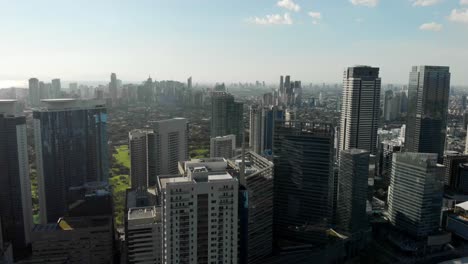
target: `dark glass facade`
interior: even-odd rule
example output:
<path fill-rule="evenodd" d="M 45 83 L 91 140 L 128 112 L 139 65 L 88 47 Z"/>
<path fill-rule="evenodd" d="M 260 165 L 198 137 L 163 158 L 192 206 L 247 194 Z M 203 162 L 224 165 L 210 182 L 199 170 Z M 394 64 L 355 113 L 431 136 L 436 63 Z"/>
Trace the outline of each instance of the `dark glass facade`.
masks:
<path fill-rule="evenodd" d="M 211 125 L 210 132 L 212 138 L 220 136 L 224 136 L 232 134 L 236 135 L 236 146 L 241 147 L 243 140 L 244 131 L 243 114 L 243 103 L 237 102 L 234 101 L 234 97 L 230 94 L 223 92 L 213 92 L 212 97 Z"/>
<path fill-rule="evenodd" d="M 291 241 L 312 244 L 322 243 L 325 238 L 325 231 L 331 222 L 333 199 L 333 160 L 334 130 L 331 125 L 300 122 L 283 122 L 276 122 L 274 137 L 274 224 L 275 242 Z"/>
<path fill-rule="evenodd" d="M 444 153 L 448 107 L 448 103 L 450 86 L 450 76 L 449 67 L 435 66 L 415 66 L 410 74 L 408 94 L 408 110 L 405 141 L 405 149 L 410 152 L 429 153 L 437 153 L 439 156 L 439 161 L 441 161 Z"/>
<path fill-rule="evenodd" d="M 29 236 L 26 232 L 32 221 L 30 204 L 31 200 L 29 177 L 28 171 L 23 170 L 29 166 L 27 159 L 27 149 L 25 127 L 23 135 L 19 134 L 17 127 L 19 125 L 25 125 L 26 121 L 25 117 L 8 116 L 0 113 L 0 216 L 2 224 L 4 241 L 12 241 L 15 254 L 27 246 L 27 241 Z M 23 147 L 23 153 L 20 152 Z"/>
<path fill-rule="evenodd" d="M 109 166 L 107 139 L 107 115 L 105 107 L 95 107 L 97 108 L 84 109 L 37 111 L 33 113 L 35 125 L 36 149 L 40 156 L 37 160 L 38 164 L 38 169 L 42 169 L 43 186 L 39 188 L 43 193 L 41 208 L 45 205 L 45 212 L 40 213 L 42 217 L 46 216 L 47 222 L 54 222 L 60 217 L 65 215 L 70 200 L 67 194 L 70 187 L 82 186 L 84 183 L 97 181 L 108 182 Z"/>

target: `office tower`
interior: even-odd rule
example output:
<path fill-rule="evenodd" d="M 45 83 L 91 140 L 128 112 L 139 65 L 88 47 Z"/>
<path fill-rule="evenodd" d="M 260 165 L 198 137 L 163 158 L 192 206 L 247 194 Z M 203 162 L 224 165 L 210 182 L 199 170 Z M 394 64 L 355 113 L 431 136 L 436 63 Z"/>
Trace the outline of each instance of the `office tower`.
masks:
<path fill-rule="evenodd" d="M 388 193 L 388 213 L 391 224 L 397 228 L 417 238 L 423 238 L 438 230 L 442 205 L 444 167 L 437 163 L 437 154 L 431 153 L 416 153 L 406 152 L 404 153 L 397 153 L 393 155 L 391 182 Z"/>
<path fill-rule="evenodd" d="M 204 105 L 204 95 L 202 91 L 196 91 L 194 94 L 193 98 L 194 106 L 201 107 L 205 106 Z"/>
<path fill-rule="evenodd" d="M 390 178 L 392 165 L 393 155 L 395 153 L 401 152 L 402 148 L 402 142 L 398 140 L 385 140 L 380 144 L 381 148 L 379 160 L 379 174 L 387 183 L 388 185 Z"/>
<path fill-rule="evenodd" d="M 331 222 L 333 198 L 333 154 L 334 130 L 332 126 L 327 124 L 319 124 L 304 122 L 276 122 L 273 153 L 275 169 L 274 176 L 274 208 L 275 236 L 277 241 L 290 240 L 305 243 L 321 243 L 325 238 L 325 231 Z"/>
<path fill-rule="evenodd" d="M 468 154 L 462 154 L 455 151 L 447 151 L 444 156 L 443 163 L 445 167 L 444 180 L 444 184 L 449 187 L 452 191 L 456 191 L 460 190 L 459 186 L 463 179 L 463 173 L 465 169 L 464 164 L 468 163 Z"/>
<path fill-rule="evenodd" d="M 450 76 L 449 67 L 437 66 L 414 66 L 410 75 L 408 94 L 408 109 L 405 142 L 405 150 L 409 152 L 432 153 L 437 153 L 440 160 L 443 158 L 446 135 L 446 130 L 450 84 Z"/>
<path fill-rule="evenodd" d="M 155 175 L 150 175 L 151 178 L 161 175 L 174 174 L 178 172 L 178 162 L 184 161 L 188 159 L 188 123 L 186 118 L 174 118 L 172 119 L 152 122 L 152 126 L 154 133 L 154 148 L 155 150 L 154 155 Z"/>
<path fill-rule="evenodd" d="M 45 84 L 44 82 L 40 81 L 39 84 L 39 98 L 42 99 L 48 99 L 49 97 L 49 91 L 50 89 L 49 84 Z"/>
<path fill-rule="evenodd" d="M 153 130 L 149 129 L 136 129 L 129 132 L 129 150 L 131 166 L 130 167 L 131 189 L 143 188 L 147 188 L 147 187 L 155 184 L 156 177 L 152 178 L 150 175 L 154 176 L 155 172 L 154 170 L 155 166 L 153 161 L 155 149 L 154 144 L 154 134 Z"/>
<path fill-rule="evenodd" d="M 110 81 L 109 86 L 109 91 L 112 101 L 113 104 L 116 104 L 118 96 L 117 83 L 117 78 L 115 73 L 111 73 Z"/>
<path fill-rule="evenodd" d="M 299 107 L 302 105 L 302 90 L 301 81 L 295 81 L 294 84 L 294 86 L 291 97 L 291 103 L 289 104 Z"/>
<path fill-rule="evenodd" d="M 241 147 L 243 142 L 244 134 L 243 111 L 243 103 L 237 102 L 234 101 L 234 96 L 225 92 L 212 92 L 211 127 L 211 138 L 233 134 L 236 136 L 236 147 Z"/>
<path fill-rule="evenodd" d="M 273 98 L 273 94 L 271 93 L 266 93 L 264 94 L 263 95 L 262 102 L 264 106 L 269 106 L 274 104 Z"/>
<path fill-rule="evenodd" d="M 187 87 L 190 91 L 192 88 L 192 77 L 189 77 L 187 81 Z"/>
<path fill-rule="evenodd" d="M 370 154 L 367 150 L 351 149 L 341 151 L 339 169 L 337 199 L 337 219 L 338 227 L 345 232 L 351 235 L 367 229 L 368 227 L 368 220 L 366 210 L 367 195 L 368 191 L 369 157 Z"/>
<path fill-rule="evenodd" d="M 127 263 L 151 263 L 162 264 L 162 228 L 161 207 L 155 206 L 156 200 L 154 189 L 141 189 L 133 190 L 127 190 L 126 196 L 127 198 L 127 212 L 125 220 L 125 238 L 127 250 Z"/>
<path fill-rule="evenodd" d="M 343 89 L 343 97 L 341 115 L 341 125 L 340 146 L 341 150 L 353 148 L 368 150 L 372 154 L 376 154 L 377 142 L 377 132 L 379 120 L 381 79 L 379 77 L 379 68 L 364 66 L 356 66 L 347 68 L 344 74 Z"/>
<path fill-rule="evenodd" d="M 279 99 L 280 103 L 279 101 L 280 104 L 282 102 L 282 98 L 285 93 L 284 86 L 284 79 L 282 75 L 280 77 L 279 97 L 280 97 Z"/>
<path fill-rule="evenodd" d="M 60 79 L 52 79 L 51 85 L 51 89 L 50 94 L 51 98 L 56 98 L 54 99 L 61 98 L 61 83 Z"/>
<path fill-rule="evenodd" d="M 252 150 L 257 153 L 262 153 L 263 149 L 263 142 L 262 119 L 262 107 L 258 105 L 252 105 L 251 107 L 250 105 L 250 110 L 249 131 L 250 129 L 249 138 L 249 145 Z"/>
<path fill-rule="evenodd" d="M 154 85 L 151 77 L 148 77 L 148 78 L 144 84 L 144 102 L 147 104 L 151 104 L 155 102 L 155 96 L 154 89 Z"/>
<path fill-rule="evenodd" d="M 250 111 L 250 126 L 249 145 L 251 149 L 255 152 L 259 154 L 270 154 L 273 148 L 273 138 L 275 122 L 277 121 L 284 120 L 284 111 L 278 107 L 272 106 L 264 106 L 252 105 Z"/>
<path fill-rule="evenodd" d="M 58 218 L 64 216 L 71 201 L 67 195 L 71 187 L 77 187 L 89 182 L 108 182 L 109 166 L 107 140 L 107 115 L 105 106 L 102 101 L 69 99 L 50 99 L 42 101 L 46 107 L 33 111 L 33 118 L 39 197 L 41 223 L 56 222 Z"/>
<path fill-rule="evenodd" d="M 392 112 L 392 107 L 393 91 L 391 90 L 387 90 L 386 92 L 385 90 L 384 103 L 384 120 L 387 121 L 392 121 L 391 110 Z"/>
<path fill-rule="evenodd" d="M 163 245 L 164 263 L 237 263 L 238 235 L 238 181 L 226 171 L 227 163 L 225 159 L 205 159 L 201 160 L 192 160 L 181 164 L 181 170 L 180 175 L 158 176 L 158 190 L 161 195 L 163 227 Z"/>
<path fill-rule="evenodd" d="M 227 159 L 232 157 L 233 156 L 236 144 L 236 140 L 235 135 L 227 135 L 225 136 L 213 138 L 210 139 L 210 157 L 215 158 L 213 157 L 217 157 L 226 158 Z"/>
<path fill-rule="evenodd" d="M 466 111 L 467 105 L 467 97 L 468 96 L 464 95 L 462 97 L 462 102 L 461 104 L 463 112 L 465 109 Z"/>
<path fill-rule="evenodd" d="M 238 156 L 228 161 L 229 165 L 234 169 L 234 174 L 239 180 L 239 196 L 243 195 L 243 203 L 239 203 L 240 210 L 239 217 L 240 222 L 239 237 L 240 253 L 239 257 L 240 263 L 264 263 L 265 258 L 273 254 L 273 163 L 264 158 L 252 151 L 248 151 L 245 155 L 244 160 L 244 174 L 242 174 L 242 156 Z"/>
<path fill-rule="evenodd" d="M 16 100 L 0 100 L 0 216 L 4 231 L 3 235 L 6 241 L 11 241 L 16 255 L 20 250 L 25 248 L 30 241 L 30 232 L 32 224 L 32 208 L 29 172 L 28 150 L 26 128 L 26 117 L 19 114 L 16 110 Z"/>
<path fill-rule="evenodd" d="M 31 107 L 35 107 L 39 106 L 40 102 L 40 93 L 39 80 L 36 78 L 33 78 L 29 79 L 29 100 Z"/>

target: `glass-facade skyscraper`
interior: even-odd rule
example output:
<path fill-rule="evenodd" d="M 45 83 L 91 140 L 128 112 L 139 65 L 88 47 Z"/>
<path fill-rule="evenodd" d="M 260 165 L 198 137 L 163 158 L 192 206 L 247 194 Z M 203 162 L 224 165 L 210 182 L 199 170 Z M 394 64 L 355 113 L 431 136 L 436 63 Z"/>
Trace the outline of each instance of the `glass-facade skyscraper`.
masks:
<path fill-rule="evenodd" d="M 210 130 L 211 138 L 233 134 L 236 136 L 236 147 L 241 147 L 242 145 L 244 133 L 243 114 L 243 103 L 235 102 L 234 96 L 228 93 L 224 92 L 212 92 L 211 126 Z"/>
<path fill-rule="evenodd" d="M 55 222 L 66 213 L 70 200 L 68 196 L 70 187 L 78 187 L 88 182 L 108 182 L 109 166 L 107 139 L 107 113 L 104 103 L 92 100 L 58 99 L 43 100 L 44 108 L 36 109 L 33 113 L 33 118 L 39 193 L 40 215 L 41 223 Z"/>
<path fill-rule="evenodd" d="M 377 148 L 377 132 L 379 121 L 381 81 L 379 74 L 379 68 L 367 66 L 356 66 L 347 68 L 344 74 L 343 87 L 343 95 L 341 116 L 340 137 L 340 141 L 339 146 L 341 151 L 352 148 L 364 149 L 368 151 L 372 154 L 376 154 Z"/>
<path fill-rule="evenodd" d="M 15 255 L 25 249 L 30 241 L 30 233 L 32 225 L 32 210 L 31 189 L 29 173 L 28 150 L 26 128 L 26 117 L 18 114 L 15 110 L 16 100 L 0 100 L 0 218 L 3 228 L 3 234 L 5 241 L 12 242 Z"/>
<path fill-rule="evenodd" d="M 388 212 L 390 223 L 400 230 L 405 232 L 417 238 L 423 238 L 438 231 L 442 206 L 444 166 L 437 164 L 437 154 L 433 153 L 416 153 L 406 152 L 404 153 L 395 153 L 393 156 L 391 180 L 388 192 Z"/>
<path fill-rule="evenodd" d="M 405 149 L 410 152 L 433 153 L 437 153 L 440 162 L 443 156 L 445 144 L 448 107 L 450 84 L 450 76 L 449 67 L 441 66 L 414 66 L 410 74 L 408 93 L 408 107 L 407 122 L 405 138 Z"/>
<path fill-rule="evenodd" d="M 301 122 L 278 121 L 275 126 L 273 155 L 274 159 L 274 214 L 275 238 L 277 242 L 287 240 L 310 244 L 322 243 L 326 237 L 325 232 L 331 222 L 332 213 L 334 180 L 333 173 L 334 128 L 328 124 L 320 124 Z"/>

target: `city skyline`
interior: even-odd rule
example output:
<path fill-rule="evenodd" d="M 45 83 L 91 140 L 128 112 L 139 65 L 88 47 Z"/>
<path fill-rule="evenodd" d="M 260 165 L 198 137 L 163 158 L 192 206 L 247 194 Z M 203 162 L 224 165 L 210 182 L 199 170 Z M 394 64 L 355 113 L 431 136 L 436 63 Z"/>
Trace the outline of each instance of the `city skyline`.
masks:
<path fill-rule="evenodd" d="M 339 82 L 343 68 L 357 64 L 380 66 L 383 83 L 406 83 L 412 65 L 444 65 L 452 67 L 453 85 L 466 85 L 468 78 L 463 72 L 463 66 L 468 57 L 464 44 L 468 42 L 468 6 L 465 1 L 452 0 L 448 1 L 426 0 L 409 1 L 367 0 L 337 1 L 273 0 L 257 2 L 243 0 L 235 3 L 221 3 L 205 0 L 200 3 L 183 1 L 157 2 L 142 1 L 136 3 L 102 1 L 98 3 L 83 1 L 71 3 L 52 1 L 37 3 L 24 2 L 2 3 L 0 23 L 8 26 L 10 20 L 22 16 L 13 27 L 1 27 L 0 33 L 9 39 L 0 45 L 2 59 L 0 79 L 6 83 L 24 82 L 31 77 L 42 79 L 60 78 L 71 81 L 107 81 L 110 72 L 116 72 L 124 82 L 136 82 L 149 75 L 156 79 L 172 79 L 183 80 L 192 75 L 195 82 L 227 82 L 264 80 L 268 83 L 276 83 L 277 77 L 286 72 L 305 82 Z M 69 19 L 70 12 L 78 14 L 77 18 Z M 0 85 L 4 89 L 13 85 Z M 395 12 L 399 14 L 398 19 L 394 17 Z"/>

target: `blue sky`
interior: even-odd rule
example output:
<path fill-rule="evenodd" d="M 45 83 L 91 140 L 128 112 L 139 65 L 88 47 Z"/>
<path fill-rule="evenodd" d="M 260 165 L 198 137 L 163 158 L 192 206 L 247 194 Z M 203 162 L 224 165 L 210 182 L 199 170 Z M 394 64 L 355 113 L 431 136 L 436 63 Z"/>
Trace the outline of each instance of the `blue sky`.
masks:
<path fill-rule="evenodd" d="M 408 74 L 412 65 L 429 64 L 451 66 L 453 84 L 468 85 L 468 0 L 239 0 L 235 1 L 213 0 L 160 0 L 117 1 L 97 0 L 91 1 L 73 0 L 51 1 L 0 0 L 0 80 L 24 80 L 33 76 L 46 80 L 57 77 L 67 81 L 108 81 L 111 72 L 115 72 L 122 81 L 140 81 L 150 75 L 154 78 L 183 80 L 192 75 L 195 82 L 238 81 L 256 81 L 277 82 L 280 74 L 288 74 L 304 82 L 340 82 L 345 67 L 357 64 L 367 64 L 381 67 L 381 76 L 384 83 L 407 83 Z"/>

